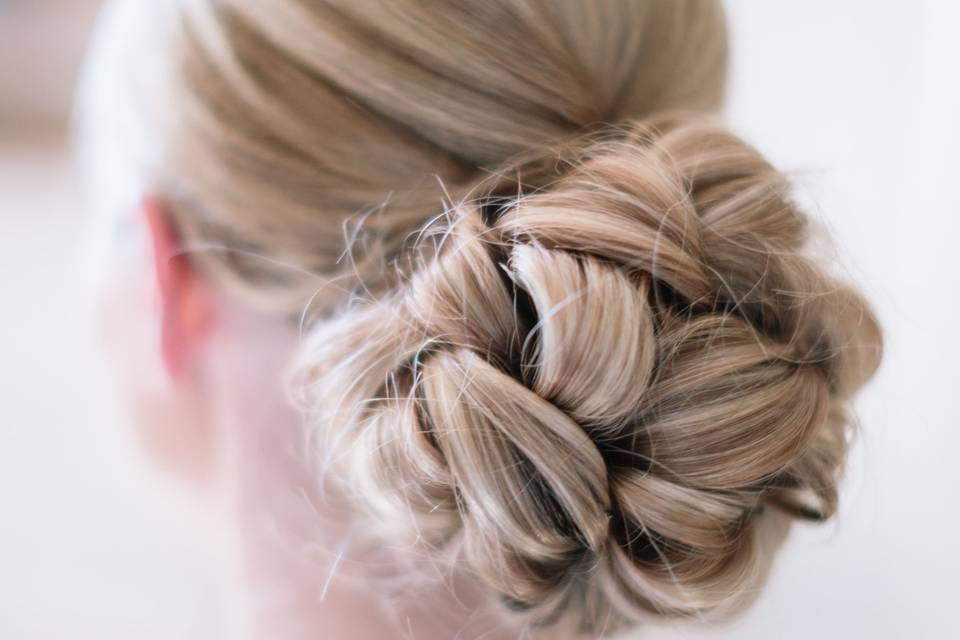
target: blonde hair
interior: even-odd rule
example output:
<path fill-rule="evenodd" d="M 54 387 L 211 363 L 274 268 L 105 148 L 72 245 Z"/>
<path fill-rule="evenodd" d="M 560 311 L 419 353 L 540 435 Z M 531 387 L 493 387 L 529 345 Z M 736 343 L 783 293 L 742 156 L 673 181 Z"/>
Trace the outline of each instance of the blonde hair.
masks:
<path fill-rule="evenodd" d="M 463 199 L 488 173 L 498 171 L 505 160 L 590 128 L 671 109 L 710 109 L 719 104 L 725 83 L 726 44 L 720 5 L 712 1 L 647 2 L 604 0 L 598 2 L 525 0 L 481 2 L 403 0 L 354 2 L 345 0 L 254 2 L 247 0 L 187 0 L 184 4 L 177 36 L 180 62 L 172 70 L 176 84 L 168 143 L 169 189 L 187 201 L 171 203 L 186 241 L 215 241 L 238 250 L 227 254 L 197 253 L 196 260 L 227 285 L 251 299 L 296 312 L 318 288 L 317 278 L 303 277 L 288 264 L 325 278 L 329 283 L 315 300 L 320 310 L 334 310 L 357 285 L 375 288 L 393 283 L 392 263 L 412 231 L 440 211 L 442 199 Z"/>
<path fill-rule="evenodd" d="M 200 1 L 185 5 L 180 24 L 175 128 L 168 133 L 170 205 L 184 242 L 221 242 L 230 252 L 197 252 L 191 258 L 218 281 L 278 312 L 292 313 L 313 297 L 323 319 L 315 321 L 299 362 L 300 383 L 313 425 L 323 434 L 323 455 L 348 469 L 348 485 L 390 531 L 410 531 L 413 544 L 472 572 L 505 602 L 541 624 L 572 620 L 584 632 L 650 612 L 697 614 L 730 605 L 756 581 L 757 547 L 751 543 L 759 505 L 770 504 L 799 517 L 823 519 L 836 511 L 838 478 L 848 440 L 850 397 L 878 366 L 880 336 L 867 304 L 808 255 L 809 221 L 790 200 L 789 184 L 756 151 L 703 116 L 720 105 L 725 82 L 726 46 L 722 10 L 717 2 L 555 1 Z"/>

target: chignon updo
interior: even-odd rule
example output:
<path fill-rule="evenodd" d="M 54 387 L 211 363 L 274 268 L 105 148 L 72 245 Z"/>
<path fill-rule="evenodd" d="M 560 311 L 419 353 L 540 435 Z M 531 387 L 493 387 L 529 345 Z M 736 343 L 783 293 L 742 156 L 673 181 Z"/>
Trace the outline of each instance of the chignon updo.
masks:
<path fill-rule="evenodd" d="M 308 308 L 311 327 L 298 363 L 298 386 L 322 451 L 379 529 L 409 536 L 416 553 L 466 569 L 505 604 L 543 626 L 568 620 L 585 633 L 636 620 L 647 613 L 690 615 L 724 608 L 757 585 L 758 546 L 752 541 L 763 506 L 806 519 L 832 516 L 851 426 L 850 398 L 879 365 L 880 331 L 864 299 L 812 257 L 810 223 L 792 200 L 787 179 L 750 147 L 707 117 L 721 103 L 727 62 L 722 8 L 713 1 L 379 0 L 196 0 L 183 3 L 175 33 L 179 50 L 165 163 L 169 205 L 185 245 L 217 243 L 230 251 L 199 251 L 190 256 L 212 279 L 268 309 L 293 316 Z"/>

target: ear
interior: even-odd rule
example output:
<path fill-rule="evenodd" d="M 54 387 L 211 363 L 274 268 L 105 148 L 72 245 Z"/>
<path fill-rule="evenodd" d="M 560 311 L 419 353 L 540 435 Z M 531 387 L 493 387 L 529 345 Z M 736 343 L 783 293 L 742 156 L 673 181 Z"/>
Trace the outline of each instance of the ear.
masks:
<path fill-rule="evenodd" d="M 151 263 L 159 302 L 160 344 L 161 355 L 168 375 L 173 379 L 179 379 L 190 369 L 208 339 L 213 319 L 213 301 L 209 291 L 189 260 L 180 250 L 180 240 L 174 228 L 168 211 L 159 199 L 149 196 L 142 198 L 140 209 L 149 236 L 151 249 Z"/>

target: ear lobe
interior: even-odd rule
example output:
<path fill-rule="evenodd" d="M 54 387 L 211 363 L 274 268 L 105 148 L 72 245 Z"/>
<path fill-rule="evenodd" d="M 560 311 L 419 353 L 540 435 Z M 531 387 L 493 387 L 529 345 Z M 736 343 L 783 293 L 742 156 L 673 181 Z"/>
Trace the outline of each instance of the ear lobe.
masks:
<path fill-rule="evenodd" d="M 160 349 L 163 362 L 169 376 L 175 380 L 182 377 L 205 342 L 212 321 L 212 306 L 208 292 L 188 259 L 180 251 L 179 238 L 170 220 L 168 212 L 161 201 L 148 195 L 142 201 L 140 207 L 150 240 L 151 250 L 151 260 L 160 307 Z"/>

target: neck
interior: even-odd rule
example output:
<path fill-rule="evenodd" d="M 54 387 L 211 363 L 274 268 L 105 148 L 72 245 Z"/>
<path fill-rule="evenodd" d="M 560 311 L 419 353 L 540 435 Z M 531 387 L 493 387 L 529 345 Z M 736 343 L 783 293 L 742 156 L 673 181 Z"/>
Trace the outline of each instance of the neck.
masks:
<path fill-rule="evenodd" d="M 438 581 L 395 595 L 372 582 L 372 574 L 401 574 L 400 562 L 387 550 L 372 551 L 358 534 L 359 521 L 349 502 L 333 488 L 334 482 L 320 483 L 313 465 L 308 463 L 303 418 L 291 408 L 283 385 L 284 371 L 298 342 L 295 330 L 278 323 L 235 313 L 212 348 L 222 351 L 209 360 L 218 363 L 216 370 L 207 375 L 211 415 L 224 439 L 220 444 L 221 489 L 229 525 L 232 583 L 236 585 L 234 624 L 240 637 L 277 640 L 308 638 L 352 639 L 413 638 L 420 640 L 482 637 L 491 640 L 518 636 L 516 632 L 504 634 L 502 621 L 477 604 L 489 600 L 467 581 Z"/>

